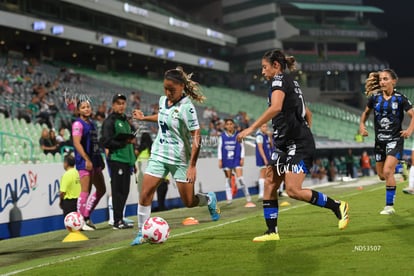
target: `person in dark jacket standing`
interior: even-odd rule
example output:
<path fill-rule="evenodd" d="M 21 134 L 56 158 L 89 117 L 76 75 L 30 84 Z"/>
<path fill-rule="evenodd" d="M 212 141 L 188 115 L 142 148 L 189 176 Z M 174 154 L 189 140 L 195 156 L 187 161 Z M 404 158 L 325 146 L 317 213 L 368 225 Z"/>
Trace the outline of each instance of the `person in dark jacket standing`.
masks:
<path fill-rule="evenodd" d="M 103 146 L 107 151 L 108 155 L 107 157 L 111 180 L 112 201 L 113 205 L 114 220 L 113 229 L 123 229 L 130 228 L 133 226 L 126 223 L 123 219 L 123 212 L 130 189 L 130 183 L 131 171 L 134 166 L 136 158 L 134 151 L 135 136 L 131 133 L 131 127 L 125 114 L 126 104 L 126 96 L 117 92 L 112 99 L 112 113 L 103 121 L 102 130 L 101 142 Z"/>

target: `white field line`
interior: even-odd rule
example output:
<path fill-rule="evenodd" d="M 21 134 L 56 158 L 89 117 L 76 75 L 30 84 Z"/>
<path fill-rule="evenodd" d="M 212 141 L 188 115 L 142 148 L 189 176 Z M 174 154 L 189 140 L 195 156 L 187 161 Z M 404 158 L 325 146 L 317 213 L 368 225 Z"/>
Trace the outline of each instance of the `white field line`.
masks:
<path fill-rule="evenodd" d="M 84 257 L 92 256 L 112 251 L 129 247 L 130 246 L 121 246 L 119 247 L 111 248 L 89 253 L 87 254 L 74 256 L 67 258 L 50 262 L 48 262 L 30 267 L 14 271 L 0 275 L 5 276 L 13 275 L 31 270 L 61 263 L 78 259 Z M 247 216 L 242 218 L 222 223 L 210 226 L 203 228 L 193 230 L 173 235 L 171 235 L 171 238 L 176 237 L 183 236 L 200 232 L 216 228 L 235 223 L 254 217 L 255 216 Z M 301 207 L 307 206 L 309 204 L 307 203 L 297 205 L 293 206 L 279 210 L 279 212 L 285 212 L 289 210 Z M 345 197 L 351 197 L 355 195 L 362 193 L 360 192 L 356 192 L 351 194 L 346 195 Z M 385 188 L 381 186 L 368 191 L 366 191 L 370 192 Z"/>

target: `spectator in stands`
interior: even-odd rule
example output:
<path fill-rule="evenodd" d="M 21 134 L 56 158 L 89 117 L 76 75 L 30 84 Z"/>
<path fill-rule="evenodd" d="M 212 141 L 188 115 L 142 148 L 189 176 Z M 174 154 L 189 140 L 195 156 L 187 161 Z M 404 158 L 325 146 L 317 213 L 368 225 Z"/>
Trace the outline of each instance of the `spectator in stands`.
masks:
<path fill-rule="evenodd" d="M 38 96 L 40 100 L 42 100 L 46 97 L 47 93 L 47 91 L 43 84 L 42 83 L 38 83 L 38 84 L 33 85 L 33 94 Z"/>
<path fill-rule="evenodd" d="M 207 106 L 204 109 L 202 117 L 204 121 L 210 121 L 212 118 L 213 113 L 211 108 Z"/>
<path fill-rule="evenodd" d="M 38 123 L 42 124 L 46 124 L 49 128 L 53 128 L 54 123 L 54 119 L 59 110 L 53 101 L 49 101 L 45 98 L 44 98 L 39 101 L 40 106 L 40 109 L 38 115 L 37 113 Z"/>
<path fill-rule="evenodd" d="M 363 152 L 360 159 L 360 164 L 362 175 L 363 176 L 368 176 L 370 175 L 371 165 L 370 158 L 367 153 L 367 151 L 363 151 Z"/>
<path fill-rule="evenodd" d="M 248 128 L 250 123 L 249 122 L 249 118 L 246 112 L 242 111 L 239 111 L 237 115 L 235 116 L 235 120 L 240 128 L 240 130 L 242 130 Z"/>
<path fill-rule="evenodd" d="M 141 98 L 139 94 L 140 93 L 136 91 L 132 91 L 129 97 L 130 104 L 133 110 L 134 109 L 140 109 L 140 106 Z"/>
<path fill-rule="evenodd" d="M 39 140 L 39 144 L 44 153 L 47 154 L 49 153 L 54 154 L 58 151 L 58 146 L 52 142 L 51 137 L 50 139 L 49 129 L 47 128 L 43 128 L 42 131 L 41 136 Z"/>
<path fill-rule="evenodd" d="M 200 135 L 203 136 L 209 136 L 209 129 L 207 128 L 205 123 L 200 123 Z"/>
<path fill-rule="evenodd" d="M 15 84 L 14 83 L 18 84 L 22 84 L 24 81 L 23 77 L 21 76 L 20 69 L 16 67 L 13 67 L 11 73 L 7 75 L 7 78 L 11 84 Z"/>
<path fill-rule="evenodd" d="M 213 122 L 209 122 L 208 131 L 210 136 L 217 136 L 221 134 L 219 133 L 221 132 L 217 131 L 215 124 Z"/>
<path fill-rule="evenodd" d="M 107 105 L 106 101 L 102 101 L 102 103 L 98 106 L 95 116 L 100 115 L 98 116 L 104 119 L 106 118 L 108 111 Z"/>
<path fill-rule="evenodd" d="M 349 147 L 346 157 L 345 155 L 346 171 L 346 175 L 351 178 L 357 177 L 355 176 L 354 175 L 354 158 L 351 147 L 350 149 Z"/>
<path fill-rule="evenodd" d="M 49 137 L 52 144 L 57 147 L 57 151 L 55 152 L 59 152 L 60 148 L 60 143 L 57 141 L 56 136 L 57 138 L 56 133 L 54 129 L 49 129 Z"/>
<path fill-rule="evenodd" d="M 323 166 L 320 158 L 316 158 L 314 162 L 312 167 L 310 171 L 311 175 L 312 182 L 315 184 L 319 184 L 323 183 L 327 181 L 327 171 L 325 167 Z"/>
<path fill-rule="evenodd" d="M 332 160 L 329 160 L 329 164 L 327 170 L 328 181 L 331 182 L 336 181 L 337 173 L 338 175 L 338 170 L 334 159 L 330 159 Z"/>
<path fill-rule="evenodd" d="M 370 73 L 365 83 L 366 94 L 368 98 L 368 101 L 365 109 L 361 115 L 359 132 L 364 136 L 368 136 L 368 132 L 365 126 L 365 123 L 373 109 L 375 109 L 374 123 L 375 129 L 375 147 L 376 167 L 378 175 L 381 180 L 385 180 L 386 190 L 386 205 L 380 214 L 389 215 L 395 213 L 394 205 L 396 188 L 396 181 L 394 175 L 396 167 L 403 155 L 404 143 L 404 139 L 409 138 L 414 130 L 414 109 L 409 99 L 395 89 L 398 79 L 396 73 L 391 69 L 385 69 L 381 71 Z M 402 129 L 402 124 L 404 117 L 404 111 L 410 116 L 410 122 L 407 129 Z"/>
<path fill-rule="evenodd" d="M 65 97 L 65 101 L 66 109 L 71 112 L 74 112 L 76 109 L 77 102 L 75 98 L 76 97 Z"/>
<path fill-rule="evenodd" d="M 9 81 L 7 78 L 3 80 L 2 87 L 3 92 L 4 92 L 8 94 L 13 94 L 14 92 L 12 87 L 10 86 Z"/>
<path fill-rule="evenodd" d="M 65 133 L 67 129 L 63 126 L 62 125 L 59 129 L 58 134 L 56 137 L 56 140 L 59 146 L 59 150 L 66 146 L 73 146 L 72 142 L 71 141 L 70 137 L 66 137 L 66 133 Z"/>
<path fill-rule="evenodd" d="M 102 126 L 105 119 L 104 114 L 100 113 L 96 113 L 94 117 L 96 126 L 97 127 L 98 135 L 98 139 L 102 138 L 101 137 Z"/>
<path fill-rule="evenodd" d="M 66 141 L 65 134 L 65 129 L 64 127 L 60 127 L 58 131 L 58 135 L 56 137 L 56 141 L 60 144 L 65 142 Z"/>

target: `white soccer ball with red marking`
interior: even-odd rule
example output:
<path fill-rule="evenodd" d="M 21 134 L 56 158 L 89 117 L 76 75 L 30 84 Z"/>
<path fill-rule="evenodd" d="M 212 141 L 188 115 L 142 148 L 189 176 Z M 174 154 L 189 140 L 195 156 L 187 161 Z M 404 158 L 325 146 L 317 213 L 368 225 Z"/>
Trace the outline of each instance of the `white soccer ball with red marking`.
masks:
<path fill-rule="evenodd" d="M 84 220 L 82 215 L 80 213 L 76 212 L 72 212 L 68 214 L 67 214 L 64 220 L 64 224 L 67 230 L 71 232 L 74 231 L 78 231 L 82 228 L 84 224 Z"/>
<path fill-rule="evenodd" d="M 166 241 L 168 239 L 170 231 L 170 228 L 167 222 L 167 221 L 160 217 L 149 217 L 145 222 L 142 229 L 142 234 L 144 239 L 151 243 L 162 243 Z"/>

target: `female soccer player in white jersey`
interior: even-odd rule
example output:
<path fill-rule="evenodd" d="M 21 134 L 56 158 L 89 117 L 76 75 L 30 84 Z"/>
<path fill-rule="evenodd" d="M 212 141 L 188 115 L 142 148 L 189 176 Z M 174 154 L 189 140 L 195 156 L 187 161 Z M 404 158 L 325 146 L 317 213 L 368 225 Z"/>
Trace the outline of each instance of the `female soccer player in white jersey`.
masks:
<path fill-rule="evenodd" d="M 148 116 L 144 116 L 143 112 L 139 110 L 133 111 L 133 117 L 139 120 L 157 122 L 159 127 L 157 135 L 152 145 L 151 154 L 144 177 L 138 205 L 138 225 L 139 231 L 137 236 L 130 245 L 137 245 L 146 242 L 142 237 L 141 230 L 146 219 L 150 217 L 153 196 L 161 179 L 165 178 L 169 172 L 175 180 L 181 198 L 185 206 L 190 208 L 207 204 L 212 220 L 215 221 L 220 218 L 220 211 L 217 205 L 217 201 L 214 191 L 207 194 L 194 194 L 194 185 L 196 178 L 196 165 L 201 144 L 200 128 L 195 107 L 189 98 L 201 102 L 206 98 L 201 94 L 199 85 L 195 82 L 191 80 L 191 74 L 187 75 L 181 68 L 167 70 L 164 77 L 164 88 L 165 96 L 161 96 L 159 102 L 159 110 L 158 114 Z"/>

